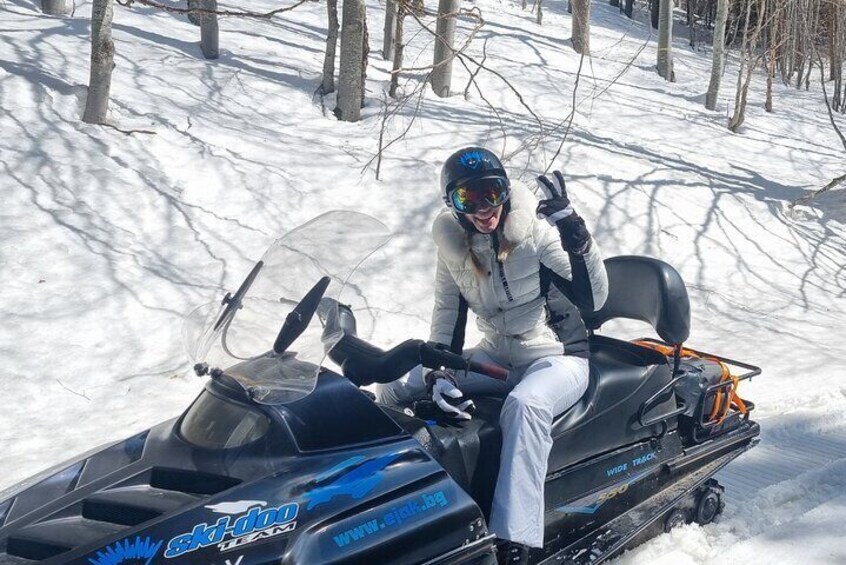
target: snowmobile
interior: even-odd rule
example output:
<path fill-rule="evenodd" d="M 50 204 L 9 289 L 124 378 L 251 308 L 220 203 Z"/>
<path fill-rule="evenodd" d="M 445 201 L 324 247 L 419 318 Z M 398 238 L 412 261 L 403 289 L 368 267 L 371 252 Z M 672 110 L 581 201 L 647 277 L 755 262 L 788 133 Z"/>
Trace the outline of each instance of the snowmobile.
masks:
<path fill-rule="evenodd" d="M 417 405 L 417 410 L 378 405 L 364 385 L 394 380 L 416 366 L 472 370 L 503 379 L 503 368 L 481 364 L 422 340 L 409 340 L 384 351 L 358 335 L 374 315 L 351 274 L 391 237 L 387 228 L 372 217 L 350 212 L 329 212 L 289 232 L 272 245 L 235 292 L 188 315 L 183 333 L 197 374 L 207 378 L 204 389 L 181 416 L 46 471 L 0 494 L 0 565 L 217 564 L 221 565 L 383 563 L 412 564 L 496 564 L 496 543 L 486 524 L 499 465 L 500 437 L 498 417 L 503 398 L 477 397 L 473 419 L 459 421 Z M 664 262 L 644 257 L 615 257 L 607 260 L 611 296 L 600 312 L 584 313 L 592 351 L 589 389 L 578 403 L 553 421 L 554 442 L 546 484 L 545 547 L 531 552 L 532 563 L 596 564 L 662 531 L 686 522 L 709 523 L 723 509 L 723 489 L 713 475 L 758 441 L 759 426 L 748 417 L 754 406 L 736 395 L 737 382 L 761 373 L 757 367 L 681 348 L 689 333 L 689 301 L 679 274 Z M 619 318 L 648 321 L 669 349 L 657 341 L 634 343 L 598 334 L 601 324 Z M 746 371 L 737 377 L 725 376 L 728 365 Z"/>

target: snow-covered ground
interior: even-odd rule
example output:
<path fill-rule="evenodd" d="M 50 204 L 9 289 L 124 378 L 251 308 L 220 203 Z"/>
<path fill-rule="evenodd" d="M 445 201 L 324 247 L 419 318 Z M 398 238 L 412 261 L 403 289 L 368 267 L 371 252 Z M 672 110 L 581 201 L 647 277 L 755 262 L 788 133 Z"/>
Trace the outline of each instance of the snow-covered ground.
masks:
<path fill-rule="evenodd" d="M 763 442 L 722 473 L 729 505 L 717 524 L 681 528 L 620 557 L 620 564 L 846 563 L 846 305 L 846 198 L 841 188 L 789 213 L 788 204 L 843 172 L 844 154 L 828 123 L 819 94 L 776 87 L 776 113 L 764 113 L 761 77 L 753 84 L 746 126 L 736 135 L 724 128 L 736 70 L 728 68 L 718 112 L 702 107 L 711 57 L 676 40 L 676 83 L 666 83 L 654 73 L 655 40 L 642 13 L 632 22 L 604 2 L 593 3 L 592 58 L 584 62 L 573 129 L 553 163 L 570 110 L 579 59 L 569 47 L 570 19 L 564 2 L 548 3 L 542 28 L 513 0 L 478 0 L 486 22 L 470 51 L 479 59 L 486 41 L 487 65 L 506 76 L 542 122 L 545 131 L 502 80 L 483 70 L 477 79 L 503 125 L 473 89 L 465 101 L 466 70 L 455 65 L 454 96 L 440 100 L 428 92 L 405 139 L 387 149 L 379 182 L 368 162 L 375 155 L 388 66 L 377 54 L 383 7 L 370 1 L 371 39 L 368 104 L 360 124 L 339 123 L 313 99 L 322 63 L 325 5 L 308 3 L 274 21 L 221 20 L 221 59 L 203 61 L 197 42 L 199 31 L 181 18 L 144 8 L 117 9 L 114 32 L 118 57 L 112 87 L 114 121 L 122 127 L 155 131 L 130 135 L 79 122 L 87 80 L 89 1 L 78 2 L 74 17 L 46 17 L 28 0 L 0 2 L 0 463 L 0 489 L 101 442 L 121 438 L 181 412 L 203 384 L 189 373 L 180 335 L 182 317 L 193 307 L 231 290 L 274 237 L 327 209 L 350 208 L 378 216 L 397 233 L 392 243 L 368 265 L 364 285 L 373 340 L 385 345 L 428 334 L 433 246 L 427 231 L 441 205 L 436 186 L 440 163 L 454 148 L 479 143 L 510 155 L 511 176 L 527 181 L 550 165 L 566 172 L 571 195 L 607 255 L 635 253 L 658 256 L 676 265 L 689 285 L 694 317 L 690 346 L 761 365 L 765 373 L 740 391 L 755 402 Z M 421 32 L 407 50 L 408 61 L 428 64 L 432 42 Z M 387 135 L 395 137 L 409 125 L 414 103 L 391 124 Z M 277 7 L 261 0 L 252 9 Z"/>

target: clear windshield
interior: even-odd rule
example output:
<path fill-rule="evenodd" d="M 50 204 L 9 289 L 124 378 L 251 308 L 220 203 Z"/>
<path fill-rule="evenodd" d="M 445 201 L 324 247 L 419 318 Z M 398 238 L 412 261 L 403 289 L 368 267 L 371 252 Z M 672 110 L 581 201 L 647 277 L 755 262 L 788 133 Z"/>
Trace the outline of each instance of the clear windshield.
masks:
<path fill-rule="evenodd" d="M 356 212 L 335 211 L 325 213 L 289 232 L 274 242 L 238 288 L 225 299 L 198 307 L 186 319 L 183 335 L 192 362 L 220 368 L 239 382 L 255 401 L 267 404 L 278 404 L 302 398 L 313 390 L 319 370 L 326 354 L 343 334 L 325 334 L 317 314 L 284 354 L 273 353 L 272 348 L 285 319 L 322 277 L 329 277 L 330 282 L 323 296 L 344 303 L 344 291 L 357 267 L 370 255 L 390 240 L 391 234 L 386 226 L 372 217 Z"/>

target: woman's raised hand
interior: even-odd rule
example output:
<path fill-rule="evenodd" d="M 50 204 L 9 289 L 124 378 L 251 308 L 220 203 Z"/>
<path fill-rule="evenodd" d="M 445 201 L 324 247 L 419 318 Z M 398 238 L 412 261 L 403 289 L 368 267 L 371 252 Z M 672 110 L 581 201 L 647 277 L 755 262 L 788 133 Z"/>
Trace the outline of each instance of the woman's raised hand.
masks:
<path fill-rule="evenodd" d="M 580 255 L 586 253 L 591 247 L 591 238 L 583 219 L 575 212 L 567 195 L 565 181 L 561 172 L 556 170 L 552 173 L 553 180 L 544 175 L 537 176 L 538 186 L 546 198 L 541 200 L 538 205 L 536 211 L 538 218 L 545 219 L 552 225 L 558 228 L 564 249 L 569 252 Z"/>
<path fill-rule="evenodd" d="M 551 225 L 556 226 L 560 220 L 575 213 L 566 192 L 566 184 L 563 176 L 560 171 L 554 171 L 552 175 L 553 179 L 551 181 L 546 175 L 541 175 L 537 177 L 537 183 L 539 188 L 545 197 L 545 199 L 540 200 L 536 212 L 540 219 L 546 219 Z"/>

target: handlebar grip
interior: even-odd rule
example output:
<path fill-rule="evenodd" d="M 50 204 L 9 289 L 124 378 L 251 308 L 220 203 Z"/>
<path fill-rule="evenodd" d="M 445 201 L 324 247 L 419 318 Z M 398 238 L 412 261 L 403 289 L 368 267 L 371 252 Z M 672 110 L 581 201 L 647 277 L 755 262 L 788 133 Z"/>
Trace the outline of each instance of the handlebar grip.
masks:
<path fill-rule="evenodd" d="M 474 372 L 486 375 L 499 380 L 505 381 L 508 376 L 508 371 L 504 368 L 497 365 L 469 360 L 460 355 L 445 349 L 441 346 L 429 342 L 421 344 L 420 351 L 420 360 L 424 367 L 437 368 L 441 367 L 458 370 Z"/>
<path fill-rule="evenodd" d="M 470 361 L 468 365 L 468 369 L 473 372 L 480 373 L 502 381 L 506 381 L 508 377 L 508 370 L 500 366 L 492 364 Z"/>

